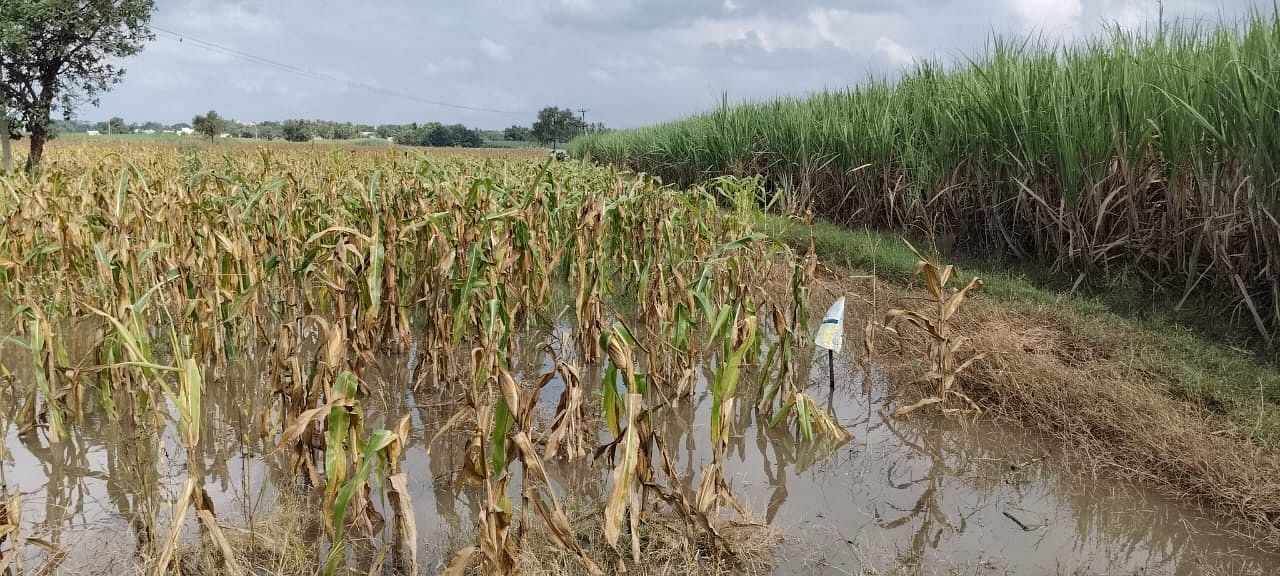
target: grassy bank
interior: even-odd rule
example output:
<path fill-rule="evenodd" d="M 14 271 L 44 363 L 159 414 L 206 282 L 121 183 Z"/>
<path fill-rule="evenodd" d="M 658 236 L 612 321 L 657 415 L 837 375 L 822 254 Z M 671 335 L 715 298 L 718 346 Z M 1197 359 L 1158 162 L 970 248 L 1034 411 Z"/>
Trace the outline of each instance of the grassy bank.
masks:
<path fill-rule="evenodd" d="M 1037 42 L 993 42 L 985 56 L 955 67 L 923 62 L 897 82 L 872 79 L 856 89 L 717 109 L 679 122 L 579 138 L 570 146 L 575 154 L 659 175 L 668 182 L 684 184 L 723 174 L 761 174 L 792 206 L 809 207 L 828 220 L 897 231 L 925 232 L 979 252 L 1000 254 L 1056 270 L 1071 281 L 1100 282 L 1128 276 L 1167 292 L 1175 304 L 1188 295 L 1218 302 L 1215 315 L 1239 329 L 1272 341 L 1280 326 L 1280 197 L 1275 186 L 1280 139 L 1272 128 L 1280 118 L 1280 86 L 1270 80 L 1280 74 L 1280 19 L 1257 16 L 1246 22 L 1211 29 L 1173 26 L 1147 33 L 1120 31 L 1086 44 L 1063 47 Z"/>
<path fill-rule="evenodd" d="M 1158 317 L 1132 317 L 1118 313 L 1105 300 L 1042 288 L 1020 275 L 974 262 L 960 268 L 960 278 L 963 282 L 976 275 L 985 281 L 981 299 L 1005 311 L 1043 317 L 1052 321 L 1053 327 L 1090 343 L 1091 347 L 1114 355 L 1123 351 L 1125 362 L 1132 371 L 1164 382 L 1170 396 L 1183 399 L 1233 420 L 1247 437 L 1269 447 L 1280 449 L 1280 373 L 1256 355 L 1198 337 L 1188 329 Z M 811 230 L 817 255 L 826 264 L 866 272 L 874 271 L 878 277 L 903 286 L 919 282 L 913 272 L 917 260 L 899 237 L 867 230 L 850 230 L 828 223 L 815 223 Z M 809 242 L 809 229 L 785 225 L 776 218 L 771 227 L 787 242 L 799 248 Z"/>
<path fill-rule="evenodd" d="M 979 265 L 960 269 L 960 285 L 976 275 L 985 279 L 985 287 L 965 305 L 957 330 L 972 339 L 972 349 L 987 354 L 960 378 L 963 391 L 996 417 L 1064 441 L 1065 456 L 1083 471 L 1114 476 L 1157 488 L 1170 496 L 1198 502 L 1220 513 L 1227 522 L 1262 529 L 1269 546 L 1280 542 L 1280 420 L 1280 371 L 1252 354 L 1210 341 L 1162 318 L 1121 316 L 1102 300 L 1037 287 L 1019 275 Z M 772 232 L 797 249 L 812 241 L 819 259 L 832 269 L 830 289 L 856 293 L 842 278 L 872 274 L 888 282 L 875 311 L 866 310 L 864 315 L 876 318 L 890 307 L 918 308 L 924 282 L 912 273 L 917 260 L 898 237 L 864 230 L 855 232 L 829 223 L 816 223 L 812 228 L 789 224 L 779 218 L 771 221 Z M 900 384 L 903 404 L 928 391 Z M 907 358 L 924 353 L 907 345 Z"/>

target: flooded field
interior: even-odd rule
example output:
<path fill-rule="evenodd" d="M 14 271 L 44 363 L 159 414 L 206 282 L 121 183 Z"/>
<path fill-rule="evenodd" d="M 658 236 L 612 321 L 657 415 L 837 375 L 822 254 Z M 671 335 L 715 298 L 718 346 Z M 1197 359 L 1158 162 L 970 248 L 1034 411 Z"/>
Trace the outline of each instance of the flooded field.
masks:
<path fill-rule="evenodd" d="M 810 363 L 809 390 L 853 436 L 843 444 L 799 442 L 788 429 L 771 428 L 749 400 L 739 404 L 723 472 L 739 499 L 762 521 L 781 530 L 786 539 L 775 556 L 775 574 L 859 574 L 873 570 L 931 574 L 1265 574 L 1280 558 L 1251 548 L 1248 539 L 1230 536 L 1192 510 L 1126 485 L 1087 479 L 1073 473 L 1059 446 L 984 423 L 929 417 L 898 419 L 888 415 L 888 375 L 876 366 L 865 369 L 843 354 L 835 362 L 837 386 L 829 389 L 825 357 Z M 115 574 L 134 564 L 147 538 L 148 519 L 162 526 L 187 473 L 182 441 L 172 426 L 149 429 L 110 420 L 91 404 L 82 423 L 72 426 L 65 442 L 50 444 L 38 434 L 17 434 L 6 415 L 0 481 L 22 498 L 22 532 L 66 549 L 58 568 L 66 574 Z M 412 391 L 416 349 L 406 354 L 384 357 L 361 379 L 370 385 L 368 425 L 387 425 L 408 414 L 413 426 L 403 461 L 415 517 L 423 572 L 439 572 L 453 549 L 468 538 L 481 501 L 476 491 L 452 481 L 463 462 L 467 435 L 447 432 L 429 452 L 427 444 L 454 414 L 453 401 L 436 393 Z M 207 386 L 205 436 L 196 463 L 221 523 L 247 529 L 257 522 L 279 522 L 274 510 L 297 487 L 270 434 L 262 435 L 254 416 L 270 405 L 254 358 L 244 358 Z M 655 426 L 687 484 L 711 461 L 707 383 L 713 366 L 699 366 L 698 391 L 690 398 L 658 411 Z M 607 467 L 584 460 L 546 459 L 548 474 L 566 502 L 599 503 L 608 496 Z M 556 343 L 570 340 L 562 330 L 521 347 L 519 381 L 531 382 L 555 368 Z M 8 342 L 0 351 L 0 361 L 10 373 L 2 396 L 5 406 L 18 406 L 17 385 L 32 378 L 24 350 Z M 550 421 L 564 384 L 556 375 L 542 388 L 539 405 L 540 426 Z M 583 366 L 584 384 L 597 397 L 602 366 Z M 25 566 L 38 566 L 50 558 L 46 550 L 32 547 L 24 555 Z M 516 499 L 518 481 L 508 491 Z"/>
<path fill-rule="evenodd" d="M 91 148 L 64 151 L 56 170 L 18 178 L 0 201 L 0 377 L 0 573 L 15 565 L 18 573 L 222 575 L 477 574 L 852 573 L 1263 573 L 1275 560 L 1185 509 L 1129 487 L 1083 479 L 1061 447 L 973 420 L 975 404 L 956 386 L 957 375 L 981 356 L 955 321 L 969 292 L 982 284 L 915 254 L 929 296 L 877 302 L 877 285 L 820 281 L 814 248 L 801 252 L 758 229 L 767 195 L 758 178 L 723 178 L 706 187 L 677 190 L 648 177 L 582 163 L 291 149 L 208 151 L 138 147 L 104 155 Z M 849 341 L 831 367 L 815 352 L 816 328 L 833 326 L 823 342 Z M 921 377 L 927 398 L 905 407 L 888 397 Z M 840 294 L 849 298 L 848 324 L 815 317 Z"/>

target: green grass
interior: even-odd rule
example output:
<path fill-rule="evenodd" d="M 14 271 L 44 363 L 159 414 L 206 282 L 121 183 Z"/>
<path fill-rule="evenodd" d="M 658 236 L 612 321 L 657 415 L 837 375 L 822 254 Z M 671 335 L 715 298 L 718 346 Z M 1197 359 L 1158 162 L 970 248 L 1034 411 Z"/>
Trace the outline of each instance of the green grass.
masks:
<path fill-rule="evenodd" d="M 977 274 L 986 282 L 976 300 L 1001 309 L 1045 319 L 1069 335 L 1082 340 L 1133 375 L 1161 384 L 1170 395 L 1193 403 L 1225 417 L 1242 434 L 1272 448 L 1280 448 L 1280 374 L 1275 365 L 1251 353 L 1213 341 L 1161 312 L 1162 307 L 1144 307 L 1121 298 L 1081 294 L 1037 285 L 1030 277 L 1001 265 L 967 259 L 957 265 L 962 282 Z M 816 222 L 811 229 L 816 253 L 823 262 L 865 272 L 874 271 L 879 278 L 900 285 L 920 285 L 913 273 L 916 259 L 899 236 L 867 230 L 852 230 L 824 222 Z M 782 218 L 770 218 L 763 228 L 800 250 L 808 244 L 810 229 L 786 223 Z"/>
<path fill-rule="evenodd" d="M 483 140 L 483 147 L 488 148 L 533 148 L 542 146 L 540 143 L 532 141 L 487 140 Z"/>
<path fill-rule="evenodd" d="M 1133 291 L 1163 289 L 1177 302 L 1185 292 L 1215 305 L 1214 317 L 1231 321 L 1233 332 L 1280 337 L 1280 199 L 1280 68 L 1280 17 L 1256 14 L 1245 21 L 1212 27 L 1170 25 L 1157 31 L 1119 30 L 1082 44 L 1063 46 L 1037 41 L 992 40 L 986 53 L 958 63 L 922 62 L 896 82 L 873 77 L 856 88 L 719 108 L 687 119 L 643 128 L 584 136 L 570 143 L 574 155 L 626 166 L 683 185 L 725 174 L 757 174 L 794 203 L 840 224 L 948 237 L 983 254 L 995 254 L 1115 288 L 1134 278 Z"/>

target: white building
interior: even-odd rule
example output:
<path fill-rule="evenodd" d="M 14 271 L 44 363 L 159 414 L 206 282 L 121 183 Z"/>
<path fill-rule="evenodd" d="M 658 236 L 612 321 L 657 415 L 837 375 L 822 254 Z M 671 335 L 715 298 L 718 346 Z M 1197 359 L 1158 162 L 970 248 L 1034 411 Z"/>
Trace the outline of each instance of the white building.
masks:
<path fill-rule="evenodd" d="M 185 127 L 178 130 L 178 133 L 182 135 L 190 135 L 194 133 L 194 129 L 193 129 L 189 127 Z"/>
<path fill-rule="evenodd" d="M 96 130 L 89 130 L 88 132 L 87 130 L 87 135 L 94 136 L 100 135 L 100 132 Z"/>

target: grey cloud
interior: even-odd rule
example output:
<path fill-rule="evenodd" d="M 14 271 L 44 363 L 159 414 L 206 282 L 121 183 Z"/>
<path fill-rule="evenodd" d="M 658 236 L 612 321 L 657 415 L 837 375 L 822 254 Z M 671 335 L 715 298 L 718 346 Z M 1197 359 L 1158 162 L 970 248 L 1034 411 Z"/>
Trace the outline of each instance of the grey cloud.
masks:
<path fill-rule="evenodd" d="M 318 78 L 161 36 L 141 54 L 124 62 L 129 71 L 122 83 L 102 98 L 100 107 L 78 109 L 78 116 L 92 121 L 118 115 L 130 120 L 181 121 L 210 108 L 245 121 L 305 117 L 377 123 L 439 120 L 492 128 L 531 122 L 541 105 L 591 108 L 589 119 L 620 128 L 676 118 L 714 106 L 725 92 L 733 100 L 758 99 L 854 85 L 870 75 L 893 76 L 910 58 L 954 59 L 982 51 L 990 34 L 1017 35 L 1037 32 L 1069 42 L 1100 33 L 1108 21 L 1150 26 L 1159 14 L 1156 0 L 795 0 L 532 0 L 528 2 L 377 0 L 355 3 L 326 0 L 159 0 L 154 22 L 158 27 L 325 75 Z M 1252 6 L 1248 1 L 1165 0 L 1165 18 L 1237 18 Z M 433 106 L 421 99 L 515 112 L 507 114 Z M 413 96 L 405 99 L 332 80 L 330 76 Z"/>

